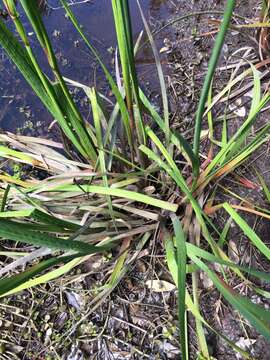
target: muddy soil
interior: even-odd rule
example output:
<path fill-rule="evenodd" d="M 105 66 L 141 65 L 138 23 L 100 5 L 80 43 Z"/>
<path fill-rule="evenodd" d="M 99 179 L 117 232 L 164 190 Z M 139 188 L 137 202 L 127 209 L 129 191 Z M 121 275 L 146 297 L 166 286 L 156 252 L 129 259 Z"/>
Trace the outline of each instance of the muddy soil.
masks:
<path fill-rule="evenodd" d="M 192 123 L 207 66 L 207 62 L 213 46 L 212 32 L 214 28 L 211 24 L 218 15 L 206 16 L 195 16 L 174 24 L 175 36 L 172 53 L 168 55 L 171 70 L 170 83 L 172 112 L 174 111 L 173 126 L 188 134 L 192 134 Z M 211 289 L 201 289 L 202 311 L 206 319 L 217 329 L 251 354 L 252 359 L 270 359 L 270 345 L 266 340 L 240 321 L 237 315 L 220 297 L 216 290 Z M 221 90 L 228 81 L 231 73 L 230 65 L 244 58 L 259 63 L 259 50 L 256 31 L 231 31 L 226 40 L 215 79 L 214 94 Z M 220 184 L 252 203 L 259 203 L 263 207 L 268 208 L 258 182 L 254 168 L 259 169 L 269 185 L 269 162 L 268 145 L 264 146 L 249 159 L 249 163 L 236 171 L 236 176 L 242 176 L 248 179 L 256 185 L 253 189 L 238 184 L 234 177 Z M 217 120 L 215 124 L 215 133 L 218 138 L 220 134 L 218 118 L 226 109 L 229 120 L 229 137 L 240 126 L 250 107 L 250 92 L 247 88 L 245 92 L 234 96 L 228 101 L 216 106 L 214 116 Z M 230 232 L 229 237 L 239 258 L 240 263 L 262 269 L 266 272 L 270 271 L 269 262 L 255 250 L 237 228 L 233 228 Z M 243 358 L 231 349 L 218 337 L 209 334 L 208 340 L 212 347 L 212 355 L 217 359 L 224 359 L 229 360 Z M 183 5 L 182 1 L 176 2 L 181 9 L 180 13 L 193 13 L 207 9 L 216 10 L 222 9 L 224 2 L 220 1 L 197 1 L 193 4 Z M 255 1 L 244 2 L 239 0 L 234 13 L 245 17 L 255 19 L 259 17 L 259 3 Z M 249 225 L 254 228 L 264 241 L 268 244 L 269 221 L 258 220 L 253 216 L 244 216 Z M 235 283 L 235 287 L 250 296 L 253 301 L 269 309 L 270 302 L 257 295 L 248 292 L 243 284 Z M 269 117 L 269 112 L 267 109 L 258 119 L 255 127 L 258 128 L 267 122 Z M 214 219 L 223 227 L 228 219 Z M 230 197 L 219 194 L 219 200 L 228 200 Z M 265 85 L 269 80 L 269 75 L 266 70 L 266 78 L 262 81 Z M 236 24 L 242 20 L 234 19 Z M 239 88 L 245 86 L 245 81 Z M 264 288 L 269 291 L 269 287 Z"/>
<path fill-rule="evenodd" d="M 73 283 L 59 280 L 54 283 L 7 299 L 0 306 L 2 353 L 8 352 L 11 359 L 100 359 L 104 360 L 115 359 L 180 359 L 177 328 L 176 290 L 162 293 L 149 290 L 145 282 L 158 278 L 172 283 L 165 262 L 162 245 L 152 240 L 148 248 L 117 287 L 94 312 L 91 303 L 95 294 L 88 290 L 102 283 L 103 275 L 102 271 L 96 272 L 88 265 L 69 276 L 71 280 L 74 276 L 79 279 L 80 272 L 89 272 L 89 275 Z M 215 12 L 223 10 L 224 1 L 203 1 L 162 0 L 149 3 L 149 20 L 154 32 L 158 30 L 158 44 L 167 79 L 170 98 L 172 126 L 185 134 L 187 138 L 192 134 L 194 115 L 212 47 L 214 43 L 214 36 L 220 16 Z M 211 285 L 202 280 L 200 287 L 202 303 L 201 309 L 204 316 L 214 327 L 251 354 L 251 359 L 270 360 L 270 344 L 253 330 L 232 310 Z M 215 81 L 214 94 L 223 88 L 231 74 L 231 65 L 244 57 L 250 61 L 260 61 L 255 31 L 234 31 L 230 32 L 226 40 Z M 265 271 L 270 271 L 269 263 L 256 251 L 250 245 L 237 229 L 233 227 L 228 239 L 233 241 L 241 264 L 252 266 Z M 217 104 L 214 115 L 217 119 L 224 113 L 225 106 L 227 105 L 231 133 L 238 128 L 249 108 L 249 104 L 243 105 L 251 97 L 247 94 L 233 97 L 228 103 Z M 248 166 L 243 166 L 237 174 L 245 177 L 255 184 L 259 183 L 251 165 L 259 169 L 270 185 L 268 147 L 264 146 L 258 153 L 254 155 Z M 141 79 L 152 93 L 153 101 L 160 105 L 157 86 L 152 87 L 149 78 L 154 78 L 153 58 L 147 49 L 138 56 L 138 66 L 142 66 Z M 231 360 L 242 358 L 217 336 L 207 333 L 211 355 L 218 360 Z M 241 186 L 232 178 L 221 184 L 242 197 L 267 206 L 259 186 L 252 189 Z M 235 14 L 255 20 L 259 15 L 259 1 L 238 1 Z M 247 220 L 267 243 L 269 236 L 269 221 L 259 221 L 250 215 Z M 197 359 L 198 346 L 194 338 L 194 327 L 190 326 L 190 347 L 192 360 Z M 270 304 L 259 296 L 250 293 L 252 300 L 268 308 Z M 269 112 L 265 111 L 258 121 L 258 128 L 267 121 Z M 166 5 L 166 18 L 159 17 L 155 11 Z M 248 291 L 244 285 L 233 280 L 242 293 Z M 217 221 L 222 227 L 226 220 L 221 215 Z M 182 15 L 192 13 L 187 19 L 177 21 Z M 207 15 L 193 14 L 202 11 L 210 11 Z M 220 133 L 218 120 L 216 128 L 218 138 Z M 170 20 L 175 22 L 162 29 Z M 234 18 L 236 24 L 242 20 Z M 219 199 L 224 199 L 225 195 L 221 194 Z"/>

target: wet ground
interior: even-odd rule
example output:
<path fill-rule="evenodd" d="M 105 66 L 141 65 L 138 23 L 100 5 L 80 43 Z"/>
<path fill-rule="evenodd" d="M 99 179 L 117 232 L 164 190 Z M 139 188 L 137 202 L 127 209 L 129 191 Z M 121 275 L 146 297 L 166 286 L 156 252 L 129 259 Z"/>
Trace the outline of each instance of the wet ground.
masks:
<path fill-rule="evenodd" d="M 92 314 L 89 305 L 93 295 L 87 290 L 95 284 L 102 283 L 102 272 L 89 276 L 75 284 L 64 287 L 65 296 L 59 288 L 60 282 L 40 288 L 35 292 L 13 298 L 12 311 L 8 312 L 3 305 L 0 315 L 18 324 L 14 335 L 14 349 L 18 348 L 19 359 L 49 359 L 54 358 L 73 359 L 180 359 L 176 326 L 176 292 L 157 293 L 148 290 L 144 283 L 156 276 L 171 281 L 164 259 L 164 251 L 160 244 L 151 243 L 148 249 L 128 275 L 100 308 Z M 198 15 L 193 13 L 200 11 L 218 11 L 223 8 L 224 1 L 212 0 L 207 1 L 159 0 L 141 0 L 143 8 L 153 31 L 160 29 L 171 20 L 175 20 L 185 14 L 193 14 L 184 20 L 180 20 L 160 31 L 156 37 L 166 75 L 170 95 L 171 117 L 172 126 L 185 132 L 187 137 L 192 133 L 192 122 L 211 49 L 213 45 L 216 26 L 213 20 L 221 19 L 218 14 Z M 25 133 L 39 133 L 52 136 L 46 129 L 52 119 L 33 97 L 31 92 L 19 75 L 14 70 L 6 57 L 2 54 L 0 78 L 1 94 L 0 105 L 2 110 L 0 117 L 0 127 L 13 131 L 19 128 Z M 65 76 L 89 85 L 96 85 L 106 93 L 107 88 L 99 69 L 73 30 L 61 9 L 56 9 L 58 2 L 51 0 L 49 13 L 44 17 Z M 252 354 L 252 359 L 270 360 L 270 345 L 237 316 L 220 297 L 213 287 L 201 284 L 202 313 L 212 325 Z M 111 68 L 113 57 L 111 50 L 116 46 L 109 0 L 94 0 L 85 4 L 75 5 L 73 9 L 93 42 Z M 216 78 L 215 92 L 223 87 L 230 75 L 227 65 L 242 57 L 246 50 L 250 47 L 250 60 L 258 61 L 258 49 L 254 32 L 235 32 L 230 33 L 226 41 Z M 158 84 L 156 80 L 152 54 L 147 46 L 138 56 L 137 63 L 142 81 L 153 101 L 158 101 Z M 237 239 L 237 248 L 244 265 L 252 265 L 267 272 L 269 266 L 239 233 L 235 232 L 231 238 Z M 218 360 L 242 359 L 220 339 L 207 334 L 212 354 Z M 254 19 L 259 13 L 259 3 L 254 1 L 238 1 L 235 13 Z M 264 202 L 259 192 L 235 185 L 233 177 L 225 186 L 254 201 Z M 256 165 L 268 177 L 269 160 L 267 147 L 253 157 L 258 158 Z M 263 239 L 268 239 L 269 222 L 257 222 L 251 217 L 246 220 L 258 230 Z M 131 1 L 135 39 L 142 27 L 135 0 Z M 24 311 L 23 318 L 16 315 L 16 309 L 23 307 L 25 296 L 35 310 L 34 314 Z M 230 124 L 231 132 L 242 122 L 242 113 L 235 114 L 234 110 L 229 113 L 232 117 Z M 196 360 L 197 345 L 194 339 L 194 331 L 191 327 L 190 332 L 192 360 Z M 257 181 L 250 168 L 243 168 L 239 174 L 244 174 L 251 180 Z M 74 294 L 80 295 L 84 303 L 79 309 L 74 306 Z M 86 117 L 88 113 L 88 106 L 78 94 L 77 98 Z M 69 330 L 88 312 L 90 313 L 71 335 Z M 223 111 L 224 105 L 218 105 L 216 111 L 216 117 Z M 27 322 L 36 332 L 24 330 Z M 235 284 L 243 293 L 247 290 L 239 284 Z M 259 121 L 267 122 L 268 112 Z M 230 57 L 238 49 L 243 49 L 234 57 Z M 258 296 L 253 302 L 263 302 Z M 4 331 L 9 333 L 9 321 Z M 37 52 L 42 62 L 42 57 L 37 47 Z M 48 329 L 54 330 L 48 336 Z"/>

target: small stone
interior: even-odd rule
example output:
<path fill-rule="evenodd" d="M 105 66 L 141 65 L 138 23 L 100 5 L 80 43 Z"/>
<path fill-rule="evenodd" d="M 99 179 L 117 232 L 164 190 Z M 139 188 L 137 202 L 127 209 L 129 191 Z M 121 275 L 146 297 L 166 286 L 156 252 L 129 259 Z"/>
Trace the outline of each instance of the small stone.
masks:
<path fill-rule="evenodd" d="M 55 29 L 53 32 L 52 36 L 55 37 L 60 37 L 61 33 L 60 31 Z"/>

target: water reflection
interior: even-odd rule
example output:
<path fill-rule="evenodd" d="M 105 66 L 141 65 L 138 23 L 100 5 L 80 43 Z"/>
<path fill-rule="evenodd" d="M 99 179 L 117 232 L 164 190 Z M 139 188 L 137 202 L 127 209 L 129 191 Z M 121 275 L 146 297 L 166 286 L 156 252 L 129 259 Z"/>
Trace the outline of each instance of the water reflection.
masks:
<path fill-rule="evenodd" d="M 166 4 L 167 0 L 150 0 L 149 5 L 149 10 L 152 11 L 160 11 L 161 7 Z"/>
<path fill-rule="evenodd" d="M 108 88 L 103 74 L 95 60 L 90 54 L 71 23 L 66 17 L 64 9 L 57 7 L 60 0 L 31 0 L 37 3 L 43 14 L 48 14 L 44 19 L 45 25 L 53 46 L 61 71 L 66 77 L 90 86 L 97 86 L 99 91 L 107 94 Z M 46 136 L 52 119 L 30 88 L 3 51 L 0 50 L 0 109 L 0 129 L 16 132 L 17 130 L 26 135 L 36 134 L 40 131 L 42 136 Z M 72 0 L 73 5 L 72 10 L 85 31 L 86 35 L 97 49 L 110 70 L 114 71 L 113 61 L 115 57 L 107 50 L 116 47 L 116 41 L 111 6 L 111 0 L 92 0 L 88 3 L 80 4 L 81 0 Z M 147 94 L 152 94 L 159 87 L 153 67 L 153 58 L 151 48 L 145 47 L 138 57 L 137 67 L 140 79 Z M 141 5 L 146 18 L 152 17 L 152 21 L 164 20 L 170 17 L 169 0 L 142 0 Z M 25 16 L 19 0 L 18 3 L 18 10 L 29 37 L 33 49 L 42 69 L 46 71 L 48 67 L 47 62 L 30 25 Z M 129 0 L 132 17 L 134 37 L 136 39 L 143 26 L 136 0 Z M 85 118 L 89 117 L 89 105 L 85 100 L 84 93 L 76 93 L 76 100 Z M 162 47 L 164 34 L 156 39 L 158 48 Z M 12 21 L 7 25 L 14 30 Z M 0 9 L 3 2 L 0 1 Z M 106 23 L 106 31 L 103 30 Z"/>
<path fill-rule="evenodd" d="M 38 9 L 39 9 L 42 14 L 47 14 L 49 9 L 48 5 L 47 0 L 33 0 L 37 2 Z M 0 17 L 7 19 L 8 18 L 8 14 L 5 8 L 0 7 Z M 15 4 L 18 5 L 18 0 L 15 0 Z"/>
<path fill-rule="evenodd" d="M 47 14 L 49 10 L 48 3 L 47 5 L 47 0 L 36 0 L 38 3 L 38 8 L 40 9 L 41 13 Z"/>

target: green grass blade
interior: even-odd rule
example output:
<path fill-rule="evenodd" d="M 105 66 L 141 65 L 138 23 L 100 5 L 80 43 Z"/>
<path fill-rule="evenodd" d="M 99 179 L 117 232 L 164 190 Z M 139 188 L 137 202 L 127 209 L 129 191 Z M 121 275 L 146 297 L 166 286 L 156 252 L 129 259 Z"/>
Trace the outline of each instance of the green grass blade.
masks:
<path fill-rule="evenodd" d="M 92 90 L 88 93 L 90 100 L 91 103 L 94 122 L 94 127 L 95 125 L 97 143 L 99 156 L 99 162 L 100 170 L 102 174 L 103 184 L 104 187 L 108 187 L 109 183 L 108 182 L 106 164 L 104 148 L 103 142 L 103 138 L 101 122 L 101 118 L 102 114 L 101 109 L 99 105 L 97 95 L 94 89 L 90 89 Z M 113 214 L 113 210 L 111 198 L 110 196 L 107 196 L 108 207 L 110 211 L 112 219 L 113 218 L 114 218 Z"/>
<path fill-rule="evenodd" d="M 82 191 L 85 193 L 91 193 L 108 196 L 115 196 L 120 198 L 124 198 L 135 201 L 143 203 L 149 205 L 162 209 L 174 212 L 176 212 L 178 208 L 178 205 L 165 201 L 154 198 L 140 193 L 122 189 L 118 189 L 110 187 L 105 187 L 93 185 L 83 185 L 79 187 L 76 185 L 59 185 L 61 186 L 56 186 L 50 191 L 63 191 L 72 193 L 77 192 L 81 193 Z"/>
<path fill-rule="evenodd" d="M 72 222 L 57 218 L 56 217 L 41 211 L 37 209 L 35 209 L 31 214 L 31 218 L 34 220 L 47 224 L 56 226 L 62 229 L 62 230 L 66 229 L 71 230 L 77 231 L 76 230 L 80 229 L 80 226 Z"/>
<path fill-rule="evenodd" d="M 14 275 L 14 279 L 5 289 L 6 291 L 1 294 L 0 293 L 0 297 L 12 295 L 19 292 L 48 282 L 54 280 L 67 273 L 71 270 L 81 262 L 83 258 L 79 254 L 63 257 L 59 257 L 55 259 L 55 263 L 51 262 L 47 263 L 48 267 L 39 267 L 32 269 L 27 270 L 22 277 L 16 278 Z M 62 265 L 58 268 L 50 271 L 42 275 L 38 276 L 40 273 L 53 265 L 54 266 L 62 263 L 65 265 Z M 38 277 L 33 278 L 34 274 Z M 53 258 L 49 260 L 54 260 Z M 1 289 L 1 282 L 0 287 Z M 10 280 L 10 278 L 7 279 Z"/>
<path fill-rule="evenodd" d="M 261 313 L 262 309 L 258 306 L 254 304 L 250 301 L 240 296 L 230 287 L 224 282 L 207 266 L 198 258 L 194 255 L 190 255 L 190 257 L 194 263 L 202 269 L 209 277 L 213 282 L 217 288 L 229 303 L 239 311 L 259 332 L 269 340 L 270 340 L 270 326 L 269 322 L 261 318 Z"/>
<path fill-rule="evenodd" d="M 209 138 L 212 143 L 214 140 L 214 130 L 213 115 L 211 109 L 207 114 L 208 127 L 209 131 Z M 212 101 L 212 89 L 213 81 L 211 81 L 211 83 L 209 87 L 208 95 L 207 100 L 208 108 L 211 105 Z"/>
<path fill-rule="evenodd" d="M 132 81 L 132 85 L 135 103 L 134 112 L 134 117 L 137 135 L 138 140 L 140 144 L 146 144 L 146 139 L 143 119 L 142 116 L 142 108 L 139 93 L 139 87 L 136 67 L 135 64 L 135 51 L 133 43 L 133 35 L 131 17 L 129 6 L 129 2 L 125 0 L 120 0 L 122 4 L 122 9 L 125 27 L 125 41 L 127 46 L 128 52 L 127 51 L 129 65 L 130 69 L 130 74 Z"/>
<path fill-rule="evenodd" d="M 223 248 L 224 243 L 226 242 L 227 236 L 229 232 L 231 226 L 232 220 L 233 219 L 229 218 L 226 223 L 225 226 L 224 226 L 222 231 L 219 236 L 218 245 L 221 248 Z"/>
<path fill-rule="evenodd" d="M 224 203 L 223 206 L 224 208 L 228 213 L 231 217 L 242 230 L 244 233 L 250 240 L 253 244 L 261 253 L 263 255 L 269 260 L 270 260 L 270 250 L 262 241 L 255 232 L 246 222 L 228 203 Z"/>
<path fill-rule="evenodd" d="M 28 18 L 43 49 L 48 59 L 49 64 L 61 88 L 67 104 L 71 111 L 73 116 L 69 118 L 72 123 L 74 117 L 75 119 L 74 124 L 78 125 L 83 122 L 81 115 L 72 98 L 68 90 L 59 70 L 55 55 L 50 41 L 44 24 L 41 15 L 41 13 L 38 7 L 38 3 L 34 1 L 30 0 L 21 0 L 21 4 Z"/>
<path fill-rule="evenodd" d="M 267 93 L 261 100 L 256 109 L 251 113 L 249 115 L 245 122 L 242 124 L 235 134 L 231 137 L 226 146 L 223 147 L 214 158 L 208 166 L 204 174 L 207 175 L 212 172 L 213 172 L 217 165 L 220 164 L 221 160 L 223 161 L 222 165 L 230 160 L 230 158 L 241 146 L 246 139 L 248 133 L 254 123 L 256 116 L 260 111 L 267 103 L 270 99 L 270 95 Z M 264 136 L 269 130 L 270 124 L 266 124 L 266 126 L 260 131 L 256 137 L 245 149 L 247 149 L 261 141 L 263 141 Z M 239 153 L 242 157 L 243 150 Z M 227 154 L 230 153 L 230 157 L 228 157 Z"/>
<path fill-rule="evenodd" d="M 222 332 L 217 331 L 211 326 L 207 322 L 202 316 L 199 311 L 195 306 L 190 296 L 188 291 L 186 291 L 186 304 L 187 308 L 193 315 L 193 316 L 217 336 L 224 340 L 230 346 L 237 352 L 241 354 L 244 359 L 250 360 L 250 355 L 235 344 L 235 343 L 225 336 L 224 336 Z M 165 248 L 166 252 L 166 256 L 168 267 L 170 271 L 174 281 L 177 286 L 178 284 L 178 269 L 174 247 L 172 237 L 170 233 L 163 229 L 164 241 Z M 199 268 L 195 265 L 196 269 Z"/>
<path fill-rule="evenodd" d="M 0 219 L 0 237 L 13 241 L 17 241 L 37 246 L 42 246 L 50 248 L 59 250 L 70 251 L 70 250 L 87 254 L 105 251 L 111 246 L 100 246 L 100 247 L 89 244 L 79 241 L 70 240 L 57 237 L 43 233 L 39 233 L 32 231 L 30 231 L 26 224 L 16 222 L 8 220 Z"/>
<path fill-rule="evenodd" d="M 151 150 L 146 147 L 141 145 L 139 149 L 144 152 L 147 156 L 158 164 L 161 168 L 165 170 L 168 174 L 175 182 L 181 190 L 187 197 L 191 203 L 198 220 L 202 229 L 203 234 L 205 238 L 208 242 L 216 255 L 221 254 L 221 249 L 219 249 L 210 234 L 204 219 L 204 215 L 202 210 L 196 199 L 194 199 L 189 189 L 186 184 L 185 180 L 176 166 L 176 164 L 173 165 L 173 169 L 167 164 L 157 155 Z M 162 151 L 163 155 L 165 154 L 171 164 L 172 160 L 173 161 L 170 155 L 162 144 L 158 140 L 156 143 L 156 137 L 151 135 L 152 139 L 157 146 Z"/>
<path fill-rule="evenodd" d="M 191 145 L 186 141 L 188 140 L 184 139 L 182 135 L 175 131 L 170 129 L 170 141 L 177 147 L 179 151 L 184 153 L 185 156 L 186 154 L 194 169 L 199 163 L 199 159 L 195 157 Z M 147 110 L 153 119 L 164 133 L 165 134 L 167 130 L 165 121 L 164 121 L 147 98 L 141 89 L 140 90 L 140 98 L 144 106 Z"/>
<path fill-rule="evenodd" d="M 263 281 L 270 282 L 270 275 L 264 272 L 252 269 L 253 268 L 246 267 L 232 263 L 233 262 L 223 260 L 204 250 L 192 244 L 189 243 L 186 245 L 187 249 L 187 255 L 194 255 L 198 257 L 208 261 L 208 262 L 215 263 L 226 266 L 232 268 L 236 268 L 238 269 Z"/>
<path fill-rule="evenodd" d="M 254 66 L 255 65 L 251 64 L 250 65 L 253 75 L 253 85 L 254 83 L 252 94 L 252 98 L 251 107 L 249 113 L 248 118 L 245 123 L 245 126 L 240 126 L 242 127 L 238 130 L 238 134 L 235 138 L 235 140 L 233 146 L 231 146 L 228 156 L 230 156 L 236 153 L 244 142 L 250 129 L 253 122 L 253 119 L 255 119 L 261 108 L 261 84 L 259 72 Z M 262 103 L 264 107 L 264 100 Z M 241 128 L 241 132 L 239 131 Z"/>
<path fill-rule="evenodd" d="M 135 128 L 133 108 L 133 92 L 132 87 L 130 67 L 129 48 L 129 34 L 127 34 L 126 23 L 125 23 L 123 7 L 123 0 L 112 0 L 111 3 L 112 5 L 114 21 L 116 34 L 122 70 L 124 87 L 125 89 L 126 99 L 130 125 L 131 133 L 134 136 L 133 132 Z"/>
<path fill-rule="evenodd" d="M 179 320 L 180 340 L 182 355 L 182 360 L 188 360 L 189 357 L 188 352 L 188 344 L 187 321 L 187 316 L 185 307 L 186 283 L 186 266 L 187 262 L 186 241 L 186 237 L 183 231 L 182 226 L 180 221 L 176 215 L 172 215 L 171 217 L 173 225 L 176 241 L 177 254 L 178 274 L 178 316 Z"/>
<path fill-rule="evenodd" d="M 164 76 L 158 51 L 153 37 L 150 29 L 147 22 L 142 10 L 139 0 L 137 0 L 137 2 L 143 22 L 154 56 L 160 84 L 161 92 L 163 107 L 163 112 L 165 128 L 164 130 L 165 134 L 166 144 L 168 147 L 170 143 L 170 132 L 169 113 L 169 109 L 167 93 L 167 89 Z"/>
<path fill-rule="evenodd" d="M 50 99 L 43 87 L 42 83 L 36 72 L 34 68 L 27 52 L 20 43 L 14 36 L 11 32 L 5 25 L 0 18 L 0 43 L 3 48 L 6 52 L 11 60 L 13 61 L 20 71 L 24 76 L 27 81 L 38 95 L 45 105 L 48 109 L 52 104 Z"/>
<path fill-rule="evenodd" d="M 75 28 L 83 40 L 90 51 L 96 59 L 104 72 L 105 76 L 109 83 L 113 93 L 116 98 L 118 104 L 121 112 L 122 118 L 126 133 L 129 146 L 131 148 L 133 147 L 133 143 L 129 119 L 129 114 L 123 97 L 114 80 L 112 76 L 103 62 L 96 49 L 91 44 L 84 33 L 81 27 L 66 1 L 67 0 L 60 0 L 63 6 Z"/>
<path fill-rule="evenodd" d="M 263 191 L 265 195 L 268 202 L 269 204 L 270 202 L 270 191 L 264 179 L 261 174 L 257 171 L 256 170 L 257 177 L 258 177 L 260 182 L 263 189 Z"/>
<path fill-rule="evenodd" d="M 178 145 L 176 141 L 176 146 L 186 153 L 192 165 L 192 168 L 195 169 L 199 167 L 199 158 L 195 156 L 193 151 L 192 148 L 188 142 L 181 134 L 174 130 L 172 130 L 172 134 L 174 135 L 178 142 Z"/>
<path fill-rule="evenodd" d="M 24 210 L 20 210 L 8 211 L 0 212 L 0 217 L 1 219 L 6 218 L 16 218 L 27 217 L 31 215 L 33 211 L 33 209 L 28 209 Z"/>
<path fill-rule="evenodd" d="M 72 260 L 80 256 L 82 256 L 78 254 L 73 255 L 62 257 L 52 258 L 41 262 L 31 267 L 27 270 L 19 274 L 6 278 L 0 280 L 0 297 L 2 297 L 12 293 L 17 288 L 22 285 L 26 284 L 30 279 L 51 267 L 58 265 L 58 264 L 67 262 Z"/>
<path fill-rule="evenodd" d="M 42 72 L 35 60 L 30 58 L 29 54 L 0 19 L 0 44 L 17 67 L 31 87 L 49 111 L 59 123 L 64 132 L 78 150 L 84 157 L 88 157 L 87 153 L 84 149 L 80 141 L 66 120 L 58 101 L 53 86 Z M 35 67 L 33 64 L 34 60 Z"/>
<path fill-rule="evenodd" d="M 195 124 L 194 142 L 193 146 L 195 155 L 195 157 L 199 157 L 200 137 L 201 139 L 202 120 L 203 116 L 206 102 L 213 77 L 226 35 L 228 29 L 235 5 L 236 1 L 234 0 L 227 0 L 226 7 L 224 13 L 224 18 L 218 35 L 215 44 L 209 63 L 208 69 L 201 94 L 199 103 L 196 115 Z M 199 172 L 199 167 L 196 170 L 195 176 L 197 176 Z"/>

